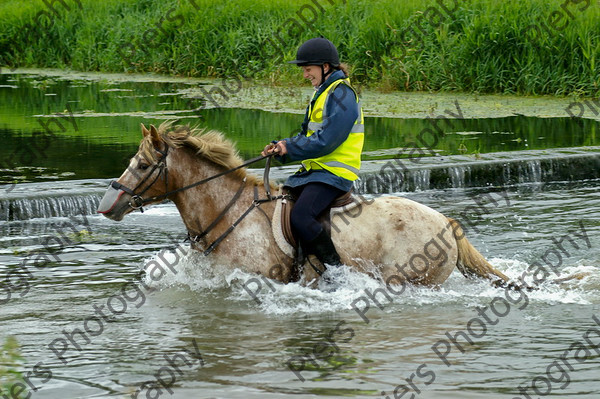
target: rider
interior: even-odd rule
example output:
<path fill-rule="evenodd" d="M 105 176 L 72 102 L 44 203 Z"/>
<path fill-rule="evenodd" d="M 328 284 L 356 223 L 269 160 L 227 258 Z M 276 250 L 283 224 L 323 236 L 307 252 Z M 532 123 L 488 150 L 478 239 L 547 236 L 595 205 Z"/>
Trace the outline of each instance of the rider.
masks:
<path fill-rule="evenodd" d="M 304 77 L 310 81 L 314 88 L 315 92 L 307 108 L 299 135 L 267 145 L 262 152 L 263 156 L 274 152 L 278 153 L 277 159 L 283 163 L 302 160 L 302 166 L 296 173 L 289 177 L 284 185 L 297 199 L 291 214 L 291 223 L 305 255 L 314 254 L 324 265 L 337 266 L 341 265 L 341 260 L 328 233 L 317 220 L 317 216 L 323 212 L 338 197 L 350 191 L 358 175 L 364 138 L 364 123 L 358 95 L 350 83 L 345 66 L 340 63 L 337 50 L 333 43 L 324 38 L 313 38 L 302 44 L 297 51 L 296 59 L 288 62 L 302 67 Z"/>

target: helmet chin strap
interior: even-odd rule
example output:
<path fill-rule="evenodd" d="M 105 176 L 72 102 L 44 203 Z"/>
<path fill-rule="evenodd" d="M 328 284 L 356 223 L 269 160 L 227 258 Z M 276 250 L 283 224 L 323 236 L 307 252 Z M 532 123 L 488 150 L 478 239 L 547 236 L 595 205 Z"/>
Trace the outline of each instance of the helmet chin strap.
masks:
<path fill-rule="evenodd" d="M 322 63 L 320 66 L 321 67 L 322 75 L 321 81 L 319 85 L 319 86 L 323 84 L 324 83 L 327 76 L 333 72 L 333 69 L 330 65 L 329 70 L 326 75 L 324 69 L 324 67 Z"/>

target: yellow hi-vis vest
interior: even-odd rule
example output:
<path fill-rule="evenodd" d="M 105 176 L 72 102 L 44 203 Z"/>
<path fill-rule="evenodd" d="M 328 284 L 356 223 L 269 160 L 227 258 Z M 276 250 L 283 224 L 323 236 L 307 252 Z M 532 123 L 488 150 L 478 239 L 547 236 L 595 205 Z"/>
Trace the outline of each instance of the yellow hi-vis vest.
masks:
<path fill-rule="evenodd" d="M 318 169 L 324 169 L 336 175 L 351 181 L 357 181 L 361 163 L 361 156 L 364 140 L 364 121 L 362 109 L 360 106 L 358 95 L 352 87 L 348 78 L 344 78 L 334 82 L 322 92 L 314 102 L 313 106 L 309 110 L 309 121 L 306 136 L 309 137 L 316 131 L 323 128 L 327 123 L 326 108 L 328 101 L 337 101 L 329 98 L 339 84 L 346 84 L 355 94 L 359 109 L 359 114 L 347 139 L 332 152 L 323 156 L 313 159 L 304 160 L 302 164 L 305 170 Z"/>

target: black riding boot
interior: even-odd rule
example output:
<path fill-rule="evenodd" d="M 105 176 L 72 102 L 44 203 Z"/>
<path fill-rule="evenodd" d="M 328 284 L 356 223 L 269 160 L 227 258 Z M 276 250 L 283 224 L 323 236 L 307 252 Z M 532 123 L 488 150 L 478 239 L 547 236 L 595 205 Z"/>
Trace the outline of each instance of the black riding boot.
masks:
<path fill-rule="evenodd" d="M 326 268 L 326 265 L 337 267 L 342 265 L 341 260 L 330 237 L 324 229 L 318 234 L 318 236 L 306 244 L 307 255 L 313 253 Z"/>

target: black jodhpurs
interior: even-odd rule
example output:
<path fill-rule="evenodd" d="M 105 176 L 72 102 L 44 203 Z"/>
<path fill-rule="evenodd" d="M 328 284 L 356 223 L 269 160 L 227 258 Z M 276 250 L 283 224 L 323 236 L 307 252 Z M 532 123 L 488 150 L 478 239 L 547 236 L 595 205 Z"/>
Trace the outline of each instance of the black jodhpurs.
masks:
<path fill-rule="evenodd" d="M 317 217 L 338 197 L 344 194 L 345 192 L 333 186 L 323 183 L 316 182 L 307 184 L 302 186 L 291 188 L 292 192 L 297 199 L 291 213 L 291 221 L 292 229 L 302 242 L 309 242 L 316 238 L 322 230 L 321 224 L 317 221 Z"/>

